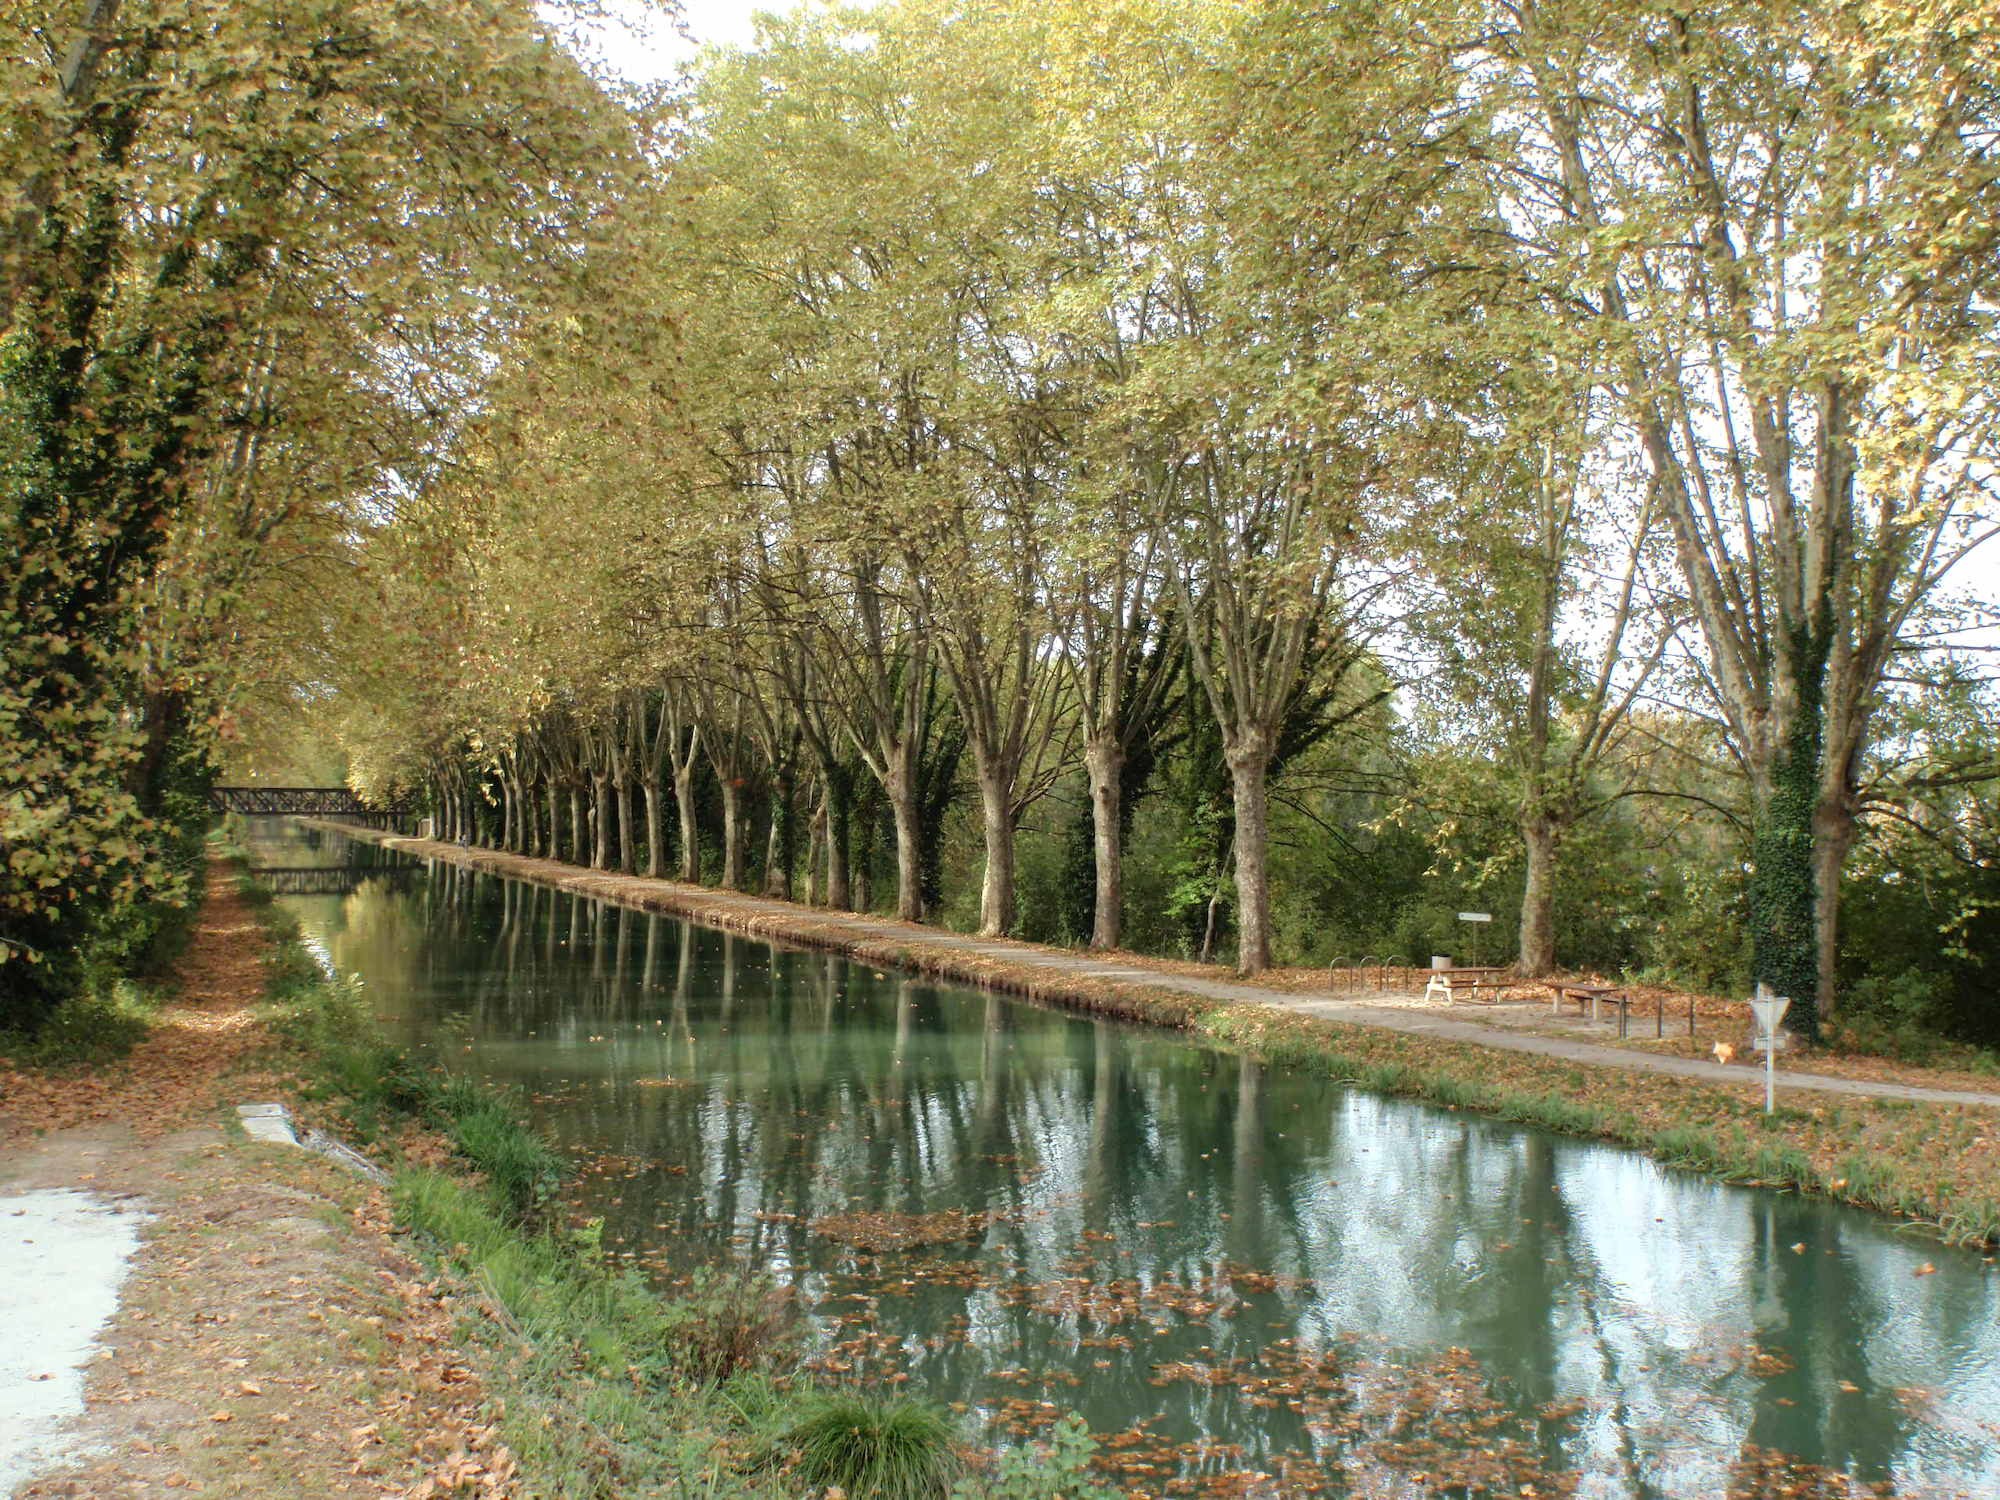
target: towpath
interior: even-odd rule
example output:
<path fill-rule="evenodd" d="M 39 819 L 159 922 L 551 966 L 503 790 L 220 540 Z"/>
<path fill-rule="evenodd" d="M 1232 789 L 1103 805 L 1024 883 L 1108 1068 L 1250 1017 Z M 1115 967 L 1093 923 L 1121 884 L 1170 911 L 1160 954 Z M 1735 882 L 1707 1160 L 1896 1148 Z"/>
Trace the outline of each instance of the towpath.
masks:
<path fill-rule="evenodd" d="M 393 1238 L 384 1191 L 305 1151 L 255 1143 L 231 1124 L 235 1102 L 289 1094 L 259 1019 L 269 941 L 223 865 L 216 865 L 190 947 L 176 966 L 178 992 L 128 1058 L 54 1073 L 0 1061 L 0 1495 L 22 1500 L 186 1493 L 319 1496 L 445 1493 L 470 1474 L 493 1496 L 521 1493 L 483 1411 L 483 1392 L 437 1285 Z"/>

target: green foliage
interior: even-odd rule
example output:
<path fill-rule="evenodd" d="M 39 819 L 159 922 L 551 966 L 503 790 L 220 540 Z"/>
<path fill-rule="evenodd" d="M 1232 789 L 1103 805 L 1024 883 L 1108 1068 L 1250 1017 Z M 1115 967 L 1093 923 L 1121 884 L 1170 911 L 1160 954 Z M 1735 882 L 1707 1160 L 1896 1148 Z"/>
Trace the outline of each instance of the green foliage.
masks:
<path fill-rule="evenodd" d="M 132 980 L 101 980 L 57 1004 L 32 1032 L 0 1032 L 0 1053 L 20 1066 L 47 1069 L 60 1069 L 102 1064 L 125 1056 L 147 1035 L 158 1006 L 158 999 Z"/>
<path fill-rule="evenodd" d="M 1953 790 L 1939 805 L 1912 808 L 1909 818 L 1866 825 L 1843 891 L 1842 964 L 1846 985 L 1836 1031 L 1836 1044 L 1889 1052 L 1916 1061 L 1954 1061 L 1979 1067 L 1980 1048 L 1989 1060 L 2000 1047 L 2000 1006 L 1994 999 L 1994 972 L 2000 949 L 2000 786 L 1975 784 Z M 1977 764 L 1993 755 L 1990 729 L 1947 740 L 1952 762 Z"/>
<path fill-rule="evenodd" d="M 161 980 L 185 946 L 202 901 L 206 878 L 207 795 L 213 772 L 204 745 L 185 726 L 160 728 L 163 744 L 135 794 L 129 784 L 146 767 L 139 740 L 118 727 L 107 729 L 103 741 L 112 758 L 67 759 L 58 741 L 31 732 L 0 748 L 0 784 L 12 776 L 68 787 L 69 799 L 38 808 L 30 801 L 0 803 L 0 847 L 21 840 L 0 879 L 10 875 L 22 885 L 0 892 L 0 1027 L 29 1035 L 75 999 L 101 1010 L 121 977 Z M 81 798 L 109 797 L 102 826 L 82 811 Z M 7 690 L 0 687 L 0 741 L 7 737 Z M 86 789 L 86 781 L 116 776 L 117 788 Z M 61 862 L 74 859 L 79 868 L 59 877 Z"/>
<path fill-rule="evenodd" d="M 534 6 L 507 0 L 413 11 L 396 3 L 197 3 L 74 7 L 0 13 L 0 38 L 13 62 L 0 93 L 0 174 L 17 202 L 0 231 L 0 1026 L 29 1027 L 86 984 L 107 947 L 122 965 L 168 958 L 202 816 L 199 782 L 231 716 L 261 688 L 295 706 L 274 642 L 318 633 L 327 618 L 283 592 L 341 572 L 315 556 L 311 537 L 352 533 L 355 503 L 389 474 L 414 475 L 430 460 L 446 390 L 467 402 L 543 247 L 585 232 L 624 153 L 623 120 L 555 46 Z M 427 328 L 417 358 L 395 329 Z"/>
<path fill-rule="evenodd" d="M 884 1401 L 851 1392 L 817 1398 L 804 1417 L 782 1435 L 773 1449 L 772 1462 L 782 1462 L 790 1479 L 815 1490 L 837 1486 L 854 1500 L 944 1500 L 963 1467 L 949 1418 L 935 1407 L 905 1399 Z"/>
<path fill-rule="evenodd" d="M 1060 1420 L 1050 1432 L 1048 1443 L 1013 1447 L 1001 1453 L 992 1473 L 972 1475 L 960 1480 L 952 1492 L 953 1500 L 1114 1500 L 1122 1492 L 1092 1480 L 1089 1466 L 1098 1448 L 1082 1418 L 1072 1412 Z"/>

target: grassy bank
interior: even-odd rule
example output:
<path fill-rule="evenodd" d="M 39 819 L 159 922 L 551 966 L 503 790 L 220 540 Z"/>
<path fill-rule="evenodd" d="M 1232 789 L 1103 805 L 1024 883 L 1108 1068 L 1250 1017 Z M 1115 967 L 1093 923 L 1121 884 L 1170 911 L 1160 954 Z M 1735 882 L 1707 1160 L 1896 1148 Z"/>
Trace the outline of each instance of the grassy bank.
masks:
<path fill-rule="evenodd" d="M 1947 1242 L 1990 1249 L 2000 1242 L 2000 1115 L 1991 1109 L 1882 1100 L 1837 1101 L 1825 1094 L 1796 1095 L 1767 1117 L 1758 1098 L 1684 1079 L 1554 1063 L 1535 1056 L 1342 1025 L 1255 1006 L 1223 1006 L 1195 1016 L 1190 1029 L 1210 1044 L 1239 1049 L 1376 1091 L 1635 1148 L 1667 1163 L 1731 1181 L 1821 1196 L 1915 1220 Z"/>
<path fill-rule="evenodd" d="M 455 1288 L 455 1308 L 492 1403 L 498 1435 L 520 1467 L 526 1493 L 538 1495 L 738 1497 L 847 1495 L 852 1500 L 1049 1500 L 1107 1495 L 1083 1478 L 1091 1447 L 1072 1427 L 1052 1449 L 993 1458 L 972 1451 L 949 1418 L 920 1400 L 881 1401 L 864 1392 L 824 1386 L 800 1375 L 804 1330 L 774 1286 L 737 1266 L 704 1267 L 663 1288 L 613 1264 L 600 1248 L 597 1224 L 567 1225 L 559 1208 L 567 1161 L 530 1127 L 513 1100 L 385 1043 L 357 986 L 325 977 L 299 939 L 296 925 L 245 877 L 244 889 L 270 934 L 267 1023 L 302 1076 L 305 1103 L 394 1173 L 390 1195 L 396 1217 L 429 1265 Z"/>
<path fill-rule="evenodd" d="M 1000 990 L 1068 1008 L 1185 1030 L 1207 1044 L 1305 1068 L 1369 1089 L 1639 1149 L 1666 1163 L 1729 1180 L 1815 1195 L 1907 1218 L 1949 1243 L 1990 1248 L 2000 1244 L 2000 1111 L 1982 1106 L 1861 1099 L 1785 1087 L 1777 1113 L 1763 1115 L 1759 1080 L 1746 1068 L 1741 1085 L 1577 1063 L 1476 1044 L 1352 1025 L 1250 1002 L 1221 1002 L 1142 980 L 1064 975 L 990 951 L 954 950 L 859 930 L 836 914 L 567 866 L 490 851 L 426 844 L 422 853 L 516 878 L 538 879 L 579 894 L 774 940 L 834 951 L 867 963 Z M 357 836 L 381 843 L 383 836 L 357 830 Z"/>

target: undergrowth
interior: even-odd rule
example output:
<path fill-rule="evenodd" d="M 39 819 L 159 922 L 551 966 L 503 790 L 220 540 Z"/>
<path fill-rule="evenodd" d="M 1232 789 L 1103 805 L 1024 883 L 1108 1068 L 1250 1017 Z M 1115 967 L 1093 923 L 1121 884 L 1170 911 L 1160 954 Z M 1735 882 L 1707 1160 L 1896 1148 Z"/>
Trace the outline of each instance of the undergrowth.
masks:
<path fill-rule="evenodd" d="M 125 1057 L 145 1037 L 162 1000 L 158 992 L 133 978 L 104 976 L 94 978 L 88 988 L 57 1005 L 33 1032 L 0 1032 L 0 1056 L 21 1067 L 55 1071 L 99 1065 Z"/>
<path fill-rule="evenodd" d="M 909 1400 L 879 1402 L 845 1391 L 814 1401 L 772 1449 L 773 1459 L 786 1463 L 795 1479 L 817 1489 L 838 1488 L 850 1496 L 881 1500 L 944 1500 L 963 1469 L 948 1418 L 932 1406 Z"/>

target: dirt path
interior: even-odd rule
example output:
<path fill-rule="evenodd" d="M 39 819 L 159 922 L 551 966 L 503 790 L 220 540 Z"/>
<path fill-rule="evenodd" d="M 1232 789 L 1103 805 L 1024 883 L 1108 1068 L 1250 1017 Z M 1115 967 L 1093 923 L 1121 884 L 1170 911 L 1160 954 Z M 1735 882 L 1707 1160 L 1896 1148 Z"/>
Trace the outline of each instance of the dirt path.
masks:
<path fill-rule="evenodd" d="M 0 1196 L 62 1191 L 148 1216 L 113 1318 L 87 1357 L 83 1414 L 66 1433 L 72 1458 L 13 1491 L 18 1497 L 192 1494 L 261 1496 L 425 1495 L 466 1479 L 473 1493 L 511 1493 L 512 1461 L 481 1425 L 482 1388 L 456 1344 L 450 1304 L 394 1242 L 382 1193 L 309 1153 L 251 1143 L 225 1117 L 225 1104 L 282 1096 L 281 1080 L 257 1058 L 267 1041 L 252 1008 L 261 995 L 264 935 L 219 867 L 181 973 L 182 995 L 124 1064 L 55 1078 L 0 1069 Z M 81 1257 L 41 1265 L 37 1292 L 55 1300 L 90 1271 Z M 0 1344 L 21 1343 L 26 1329 L 0 1327 Z"/>
<path fill-rule="evenodd" d="M 848 953 L 876 962 L 914 962 L 939 977 L 1032 993 L 1041 998 L 1100 1004 L 1107 993 L 1132 995 L 1134 1015 L 1146 1015 L 1145 998 L 1162 992 L 1186 999 L 1258 1005 L 1334 1022 L 1536 1055 L 1563 1063 L 1668 1075 L 1762 1092 L 1762 1070 L 1483 1021 L 1478 1008 L 1398 1007 L 1186 973 L 1186 967 L 1127 954 L 1099 956 L 1004 939 L 983 939 L 891 919 L 825 910 L 784 901 L 663 880 L 583 869 L 560 862 L 395 835 L 307 818 L 306 823 L 415 855 L 538 883 L 641 910 L 666 912 L 729 929 Z M 2000 1092 L 1795 1071 L 1780 1063 L 1780 1087 L 1850 1097 L 2000 1108 Z"/>

